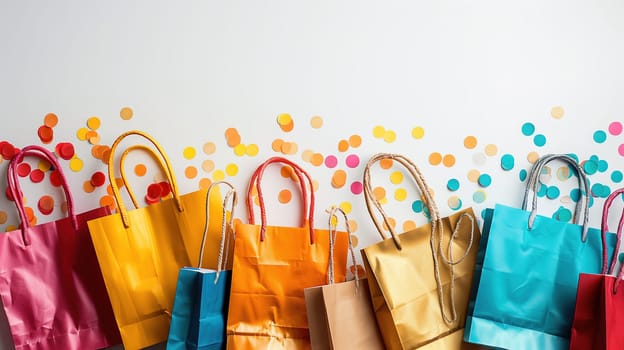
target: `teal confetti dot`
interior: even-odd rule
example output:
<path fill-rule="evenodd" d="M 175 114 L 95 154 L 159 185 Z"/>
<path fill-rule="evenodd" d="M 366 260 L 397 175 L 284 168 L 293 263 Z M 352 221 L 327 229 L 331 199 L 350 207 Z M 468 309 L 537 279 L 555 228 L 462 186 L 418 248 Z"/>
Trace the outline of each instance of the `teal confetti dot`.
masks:
<path fill-rule="evenodd" d="M 613 182 L 618 183 L 622 181 L 624 177 L 624 176 L 621 171 L 617 170 L 614 170 L 611 175 L 611 179 Z"/>
<path fill-rule="evenodd" d="M 619 253 L 618 258 L 618 259 L 620 263 L 624 263 L 624 253 Z"/>
<path fill-rule="evenodd" d="M 588 160 L 583 163 L 583 168 L 585 172 L 589 175 L 595 174 L 598 169 L 598 163 L 595 161 L 591 159 Z"/>
<path fill-rule="evenodd" d="M 560 207 L 557 211 L 557 215 L 556 219 L 563 222 L 568 222 L 572 217 L 572 212 L 568 209 L 564 207 Z"/>
<path fill-rule="evenodd" d="M 537 195 L 538 197 L 542 197 L 546 196 L 548 190 L 548 186 L 544 185 L 545 184 L 540 184 L 540 186 L 538 190 Z"/>
<path fill-rule="evenodd" d="M 533 140 L 534 144 L 538 147 L 541 147 L 545 145 L 546 143 L 546 138 L 545 136 L 541 134 L 536 134 L 538 135 L 535 135 Z"/>
<path fill-rule="evenodd" d="M 579 157 L 574 153 L 568 153 L 567 155 L 574 159 L 577 162 L 579 162 Z"/>
<path fill-rule="evenodd" d="M 456 191 L 459 189 L 460 185 L 459 181 L 457 179 L 453 178 L 448 180 L 447 185 L 448 190 L 452 191 Z"/>
<path fill-rule="evenodd" d="M 501 168 L 506 171 L 512 170 L 515 164 L 515 162 L 514 157 L 510 154 L 506 154 L 501 157 Z"/>
<path fill-rule="evenodd" d="M 594 132 L 594 142 L 598 143 L 602 143 L 606 141 L 607 139 L 607 133 L 601 130 L 596 130 L 598 131 Z"/>
<path fill-rule="evenodd" d="M 589 201 L 589 207 L 591 208 L 594 204 L 594 197 L 592 196 L 590 196 Z"/>
<path fill-rule="evenodd" d="M 421 200 L 417 200 L 412 203 L 412 209 L 415 213 L 419 213 L 423 211 L 423 203 Z"/>
<path fill-rule="evenodd" d="M 484 173 L 479 176 L 478 181 L 479 185 L 483 187 L 487 187 L 491 184 L 492 180 L 490 175 Z"/>
<path fill-rule="evenodd" d="M 599 159 L 598 155 L 594 155 L 596 154 L 592 155 L 591 155 L 589 159 L 593 161 L 598 162 L 599 160 Z"/>
<path fill-rule="evenodd" d="M 570 192 L 570 197 L 574 202 L 578 202 L 580 200 L 581 196 L 581 191 L 578 189 L 572 189 Z"/>
<path fill-rule="evenodd" d="M 519 173 L 519 177 L 520 181 L 525 181 L 527 177 L 527 171 L 524 169 L 522 169 Z"/>
<path fill-rule="evenodd" d="M 598 163 L 598 171 L 602 173 L 606 172 L 608 169 L 608 162 L 605 160 L 599 160 Z"/>
<path fill-rule="evenodd" d="M 480 214 L 482 219 L 485 220 L 487 214 L 485 213 L 487 213 L 487 209 L 485 208 L 483 209 L 482 209 Z"/>
<path fill-rule="evenodd" d="M 546 197 L 550 199 L 555 199 L 559 197 L 560 193 L 560 191 L 558 187 L 554 186 L 549 186 L 546 192 Z"/>
<path fill-rule="evenodd" d="M 522 134 L 526 136 L 530 136 L 535 132 L 535 128 L 534 124 L 530 123 L 531 122 L 527 122 L 522 125 Z"/>
<path fill-rule="evenodd" d="M 461 209 L 462 205 L 462 200 L 458 198 L 455 206 L 453 206 L 449 205 L 450 209 L 455 211 Z"/>
<path fill-rule="evenodd" d="M 487 195 L 484 191 L 480 190 L 478 190 L 473 193 L 473 201 L 476 203 L 481 203 L 485 201 L 487 197 Z"/>
<path fill-rule="evenodd" d="M 424 208 L 423 206 L 423 213 L 427 219 L 428 219 L 432 218 L 430 216 L 429 208 L 425 206 Z"/>

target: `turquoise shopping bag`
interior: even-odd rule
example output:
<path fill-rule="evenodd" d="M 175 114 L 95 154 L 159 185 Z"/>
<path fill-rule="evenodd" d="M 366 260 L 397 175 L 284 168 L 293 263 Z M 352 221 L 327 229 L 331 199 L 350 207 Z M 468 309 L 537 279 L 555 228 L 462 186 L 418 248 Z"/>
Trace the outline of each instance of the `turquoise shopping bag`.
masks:
<path fill-rule="evenodd" d="M 207 214 L 198 267 L 187 267 L 180 269 L 176 290 L 167 346 L 168 350 L 220 350 L 226 348 L 226 324 L 231 282 L 231 259 L 227 256 L 228 246 L 233 240 L 231 234 L 233 212 L 236 205 L 236 193 L 231 185 L 226 182 L 215 182 L 209 187 L 206 197 Z M 204 246 L 208 230 L 209 200 L 212 187 L 223 184 L 229 187 L 229 192 L 224 196 L 222 216 L 221 240 L 218 258 L 218 270 L 201 268 Z M 228 223 L 226 208 L 231 198 L 231 207 Z"/>
<path fill-rule="evenodd" d="M 588 228 L 587 220 L 589 198 L 588 183 L 585 173 L 574 159 L 566 155 L 546 155 L 536 162 L 529 176 L 522 210 L 498 204 L 492 209 L 487 209 L 484 218 L 484 225 L 474 274 L 473 287 L 464 336 L 464 341 L 505 349 L 568 349 L 570 334 L 574 313 L 579 273 L 600 273 L 602 265 L 602 253 L 601 230 Z M 544 166 L 552 160 L 561 160 L 571 165 L 576 171 L 582 196 L 577 202 L 575 214 L 577 224 L 571 224 L 536 214 L 537 210 L 537 190 L 539 186 L 539 176 Z M 616 240 L 615 235 L 609 234 L 607 241 L 609 251 L 613 251 Z M 530 188 L 534 191 L 531 211 L 526 210 Z"/>

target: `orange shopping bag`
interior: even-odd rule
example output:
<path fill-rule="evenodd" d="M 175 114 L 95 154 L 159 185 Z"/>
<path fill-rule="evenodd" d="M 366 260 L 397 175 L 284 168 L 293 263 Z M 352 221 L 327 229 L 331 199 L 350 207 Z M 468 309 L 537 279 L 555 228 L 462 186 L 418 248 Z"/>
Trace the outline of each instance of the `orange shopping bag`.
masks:
<path fill-rule="evenodd" d="M 249 217 L 249 224 L 237 224 L 236 229 L 232 281 L 227 328 L 227 349 L 310 349 L 310 342 L 304 295 L 303 289 L 310 287 L 327 284 L 329 259 L 329 230 L 313 229 L 314 209 L 314 195 L 310 176 L 299 166 L 284 158 L 274 157 L 264 162 L 254 173 L 249 184 L 247 198 L 247 206 Z M 297 177 L 301 192 L 303 218 L 301 227 L 288 227 L 266 226 L 266 210 L 261 183 L 265 169 L 272 163 L 279 163 L 290 166 Z M 335 279 L 344 280 L 346 272 L 347 238 L 346 232 L 337 232 L 335 246 Z M 261 218 L 261 225 L 255 225 L 251 195 L 254 185 L 257 189 Z"/>

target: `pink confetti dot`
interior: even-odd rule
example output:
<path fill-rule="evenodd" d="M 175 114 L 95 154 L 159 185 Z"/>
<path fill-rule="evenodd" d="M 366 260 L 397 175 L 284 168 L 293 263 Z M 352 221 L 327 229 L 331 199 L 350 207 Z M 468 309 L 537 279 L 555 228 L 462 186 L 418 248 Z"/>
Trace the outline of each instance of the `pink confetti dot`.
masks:
<path fill-rule="evenodd" d="M 616 121 L 610 124 L 608 129 L 610 134 L 616 136 L 622 133 L 623 127 L 621 123 Z"/>
<path fill-rule="evenodd" d="M 337 166 L 338 161 L 336 157 L 332 155 L 330 155 L 325 158 L 325 165 L 329 168 L 333 168 Z"/>
<path fill-rule="evenodd" d="M 358 195 L 362 193 L 363 187 L 362 183 L 358 181 L 356 181 L 352 183 L 350 187 L 352 193 L 356 195 Z"/>
<path fill-rule="evenodd" d="M 621 144 L 618 149 L 619 154 L 624 157 L 624 144 Z"/>
<path fill-rule="evenodd" d="M 347 156 L 346 161 L 346 165 L 350 168 L 354 168 L 358 166 L 360 162 L 360 161 L 359 157 L 355 154 L 350 154 L 352 155 Z"/>

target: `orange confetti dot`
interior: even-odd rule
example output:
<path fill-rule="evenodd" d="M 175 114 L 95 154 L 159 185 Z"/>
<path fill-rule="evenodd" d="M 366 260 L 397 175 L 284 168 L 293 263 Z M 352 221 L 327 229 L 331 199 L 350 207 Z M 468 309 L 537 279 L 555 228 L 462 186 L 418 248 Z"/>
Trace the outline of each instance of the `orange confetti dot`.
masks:
<path fill-rule="evenodd" d="M 284 142 L 282 145 L 281 149 L 282 153 L 289 155 L 296 154 L 298 147 L 296 143 L 292 142 Z"/>
<path fill-rule="evenodd" d="M 349 220 L 348 222 L 349 228 L 351 232 L 356 232 L 358 229 L 358 225 L 356 221 L 354 220 Z"/>
<path fill-rule="evenodd" d="M 442 156 L 441 154 L 437 152 L 434 152 L 430 154 L 429 159 L 430 164 L 435 166 L 440 164 L 442 160 Z"/>
<path fill-rule="evenodd" d="M 450 154 L 448 154 L 444 156 L 442 161 L 445 167 L 451 167 L 455 164 L 456 160 L 454 156 Z"/>
<path fill-rule="evenodd" d="M 101 197 L 99 203 L 101 207 L 108 207 L 112 210 L 114 210 L 116 207 L 115 200 L 113 196 L 109 195 L 106 195 Z"/>
<path fill-rule="evenodd" d="M 121 119 L 126 120 L 128 120 L 132 118 L 133 116 L 133 112 L 132 108 L 128 107 L 123 107 L 120 111 L 120 115 Z"/>
<path fill-rule="evenodd" d="M 539 158 L 539 154 L 537 152 L 533 151 L 529 153 L 528 152 L 527 159 L 530 162 L 528 163 L 534 164 Z"/>
<path fill-rule="evenodd" d="M 240 144 L 241 142 L 241 138 L 236 128 L 229 128 L 225 130 L 225 134 L 226 140 L 229 147 L 234 147 Z"/>
<path fill-rule="evenodd" d="M 30 207 L 24 207 L 27 220 L 28 220 L 30 224 L 35 218 L 34 210 Z"/>
<path fill-rule="evenodd" d="M 312 165 L 317 166 L 319 166 L 323 164 L 323 162 L 324 158 L 322 154 L 318 153 L 314 153 L 311 158 L 311 161 Z"/>
<path fill-rule="evenodd" d="M 108 164 L 109 158 L 110 160 L 111 153 L 111 149 L 107 146 L 105 146 L 103 153 L 102 151 L 102 155 L 101 159 L 104 164 Z"/>
<path fill-rule="evenodd" d="M 396 220 L 394 218 L 390 217 L 389 216 L 387 221 L 390 226 L 394 229 L 396 226 Z M 389 231 L 389 230 L 388 226 L 384 220 L 383 225 L 384 230 Z"/>
<path fill-rule="evenodd" d="M 362 141 L 361 136 L 357 135 L 351 135 L 349 138 L 349 145 L 354 148 L 356 148 L 360 146 Z"/>
<path fill-rule="evenodd" d="M 135 175 L 136 175 L 139 177 L 141 177 L 145 175 L 147 171 L 147 169 L 145 165 L 143 164 L 136 164 L 134 168 Z"/>
<path fill-rule="evenodd" d="M 358 246 L 359 241 L 358 237 L 356 235 L 352 235 L 350 236 L 352 245 L 354 248 Z"/>
<path fill-rule="evenodd" d="M 380 186 L 373 188 L 373 195 L 376 200 L 380 201 L 386 198 L 386 190 L 382 187 L 378 187 Z"/>
<path fill-rule="evenodd" d="M 8 218 L 8 216 L 6 212 L 4 211 L 0 211 L 0 224 L 5 224 Z"/>
<path fill-rule="evenodd" d="M 52 113 L 49 113 L 45 115 L 44 120 L 44 125 L 50 127 L 50 128 L 54 128 L 57 125 L 58 121 L 58 117 L 56 114 Z"/>
<path fill-rule="evenodd" d="M 393 163 L 393 160 L 391 159 L 381 159 L 379 163 L 381 168 L 386 170 L 391 168 Z"/>
<path fill-rule="evenodd" d="M 417 226 L 415 222 L 411 220 L 406 220 L 403 224 L 403 230 L 404 232 L 411 231 L 417 228 Z"/>
<path fill-rule="evenodd" d="M 302 159 L 307 162 L 311 162 L 312 157 L 314 153 L 313 151 L 309 150 L 304 150 L 302 153 Z"/>
<path fill-rule="evenodd" d="M 280 174 L 283 178 L 287 178 L 291 177 L 291 174 L 293 174 L 293 169 L 289 166 L 282 166 L 280 169 Z"/>
<path fill-rule="evenodd" d="M 212 183 L 212 182 L 210 179 L 206 178 L 201 178 L 199 182 L 199 188 L 202 189 L 208 189 Z"/>
<path fill-rule="evenodd" d="M 216 150 L 216 145 L 212 142 L 208 142 L 203 145 L 203 152 L 208 155 L 209 155 L 213 154 Z"/>
<path fill-rule="evenodd" d="M 96 130 L 100 127 L 101 123 L 100 119 L 97 117 L 96 116 L 89 118 L 87 121 L 87 126 L 92 130 Z"/>
<path fill-rule="evenodd" d="M 45 125 L 43 125 L 39 127 L 38 131 L 38 135 L 42 143 L 47 144 L 51 143 L 53 139 L 53 135 L 54 135 L 53 129 Z"/>
<path fill-rule="evenodd" d="M 84 182 L 83 183 L 83 189 L 85 193 L 90 193 L 94 192 L 95 188 L 95 186 L 90 182 L 92 181 L 88 180 Z"/>
<path fill-rule="evenodd" d="M 315 116 L 311 118 L 310 123 L 311 127 L 317 129 L 321 128 L 323 125 L 323 119 L 319 116 Z"/>
<path fill-rule="evenodd" d="M 341 152 L 346 152 L 349 148 L 349 143 L 348 141 L 343 139 L 344 140 L 340 140 L 338 144 L 338 151 Z"/>
<path fill-rule="evenodd" d="M 188 166 L 185 170 L 185 175 L 188 179 L 192 179 L 196 177 L 198 173 L 198 171 L 196 167 L 192 166 Z"/>
<path fill-rule="evenodd" d="M 273 151 L 277 152 L 281 152 L 282 148 L 282 146 L 284 142 L 283 140 L 278 138 L 279 139 L 275 139 L 272 143 L 272 147 Z"/>
<path fill-rule="evenodd" d="M 206 161 L 202 162 L 202 169 L 206 172 L 208 173 L 212 171 L 215 167 L 215 163 L 211 160 L 204 160 Z"/>
<path fill-rule="evenodd" d="M 278 198 L 279 202 L 283 204 L 290 202 L 292 195 L 291 191 L 287 189 L 286 189 L 279 191 Z"/>
<path fill-rule="evenodd" d="M 341 188 L 345 185 L 346 181 L 347 175 L 345 171 L 340 169 L 335 171 L 332 177 L 332 186 L 335 188 Z"/>
<path fill-rule="evenodd" d="M 285 132 L 289 132 L 293 130 L 294 128 L 294 121 L 291 120 L 291 122 L 285 125 L 280 125 L 281 130 Z"/>
<path fill-rule="evenodd" d="M 477 145 L 477 140 L 475 136 L 467 136 L 464 140 L 464 144 L 465 148 L 470 149 L 474 149 Z"/>

